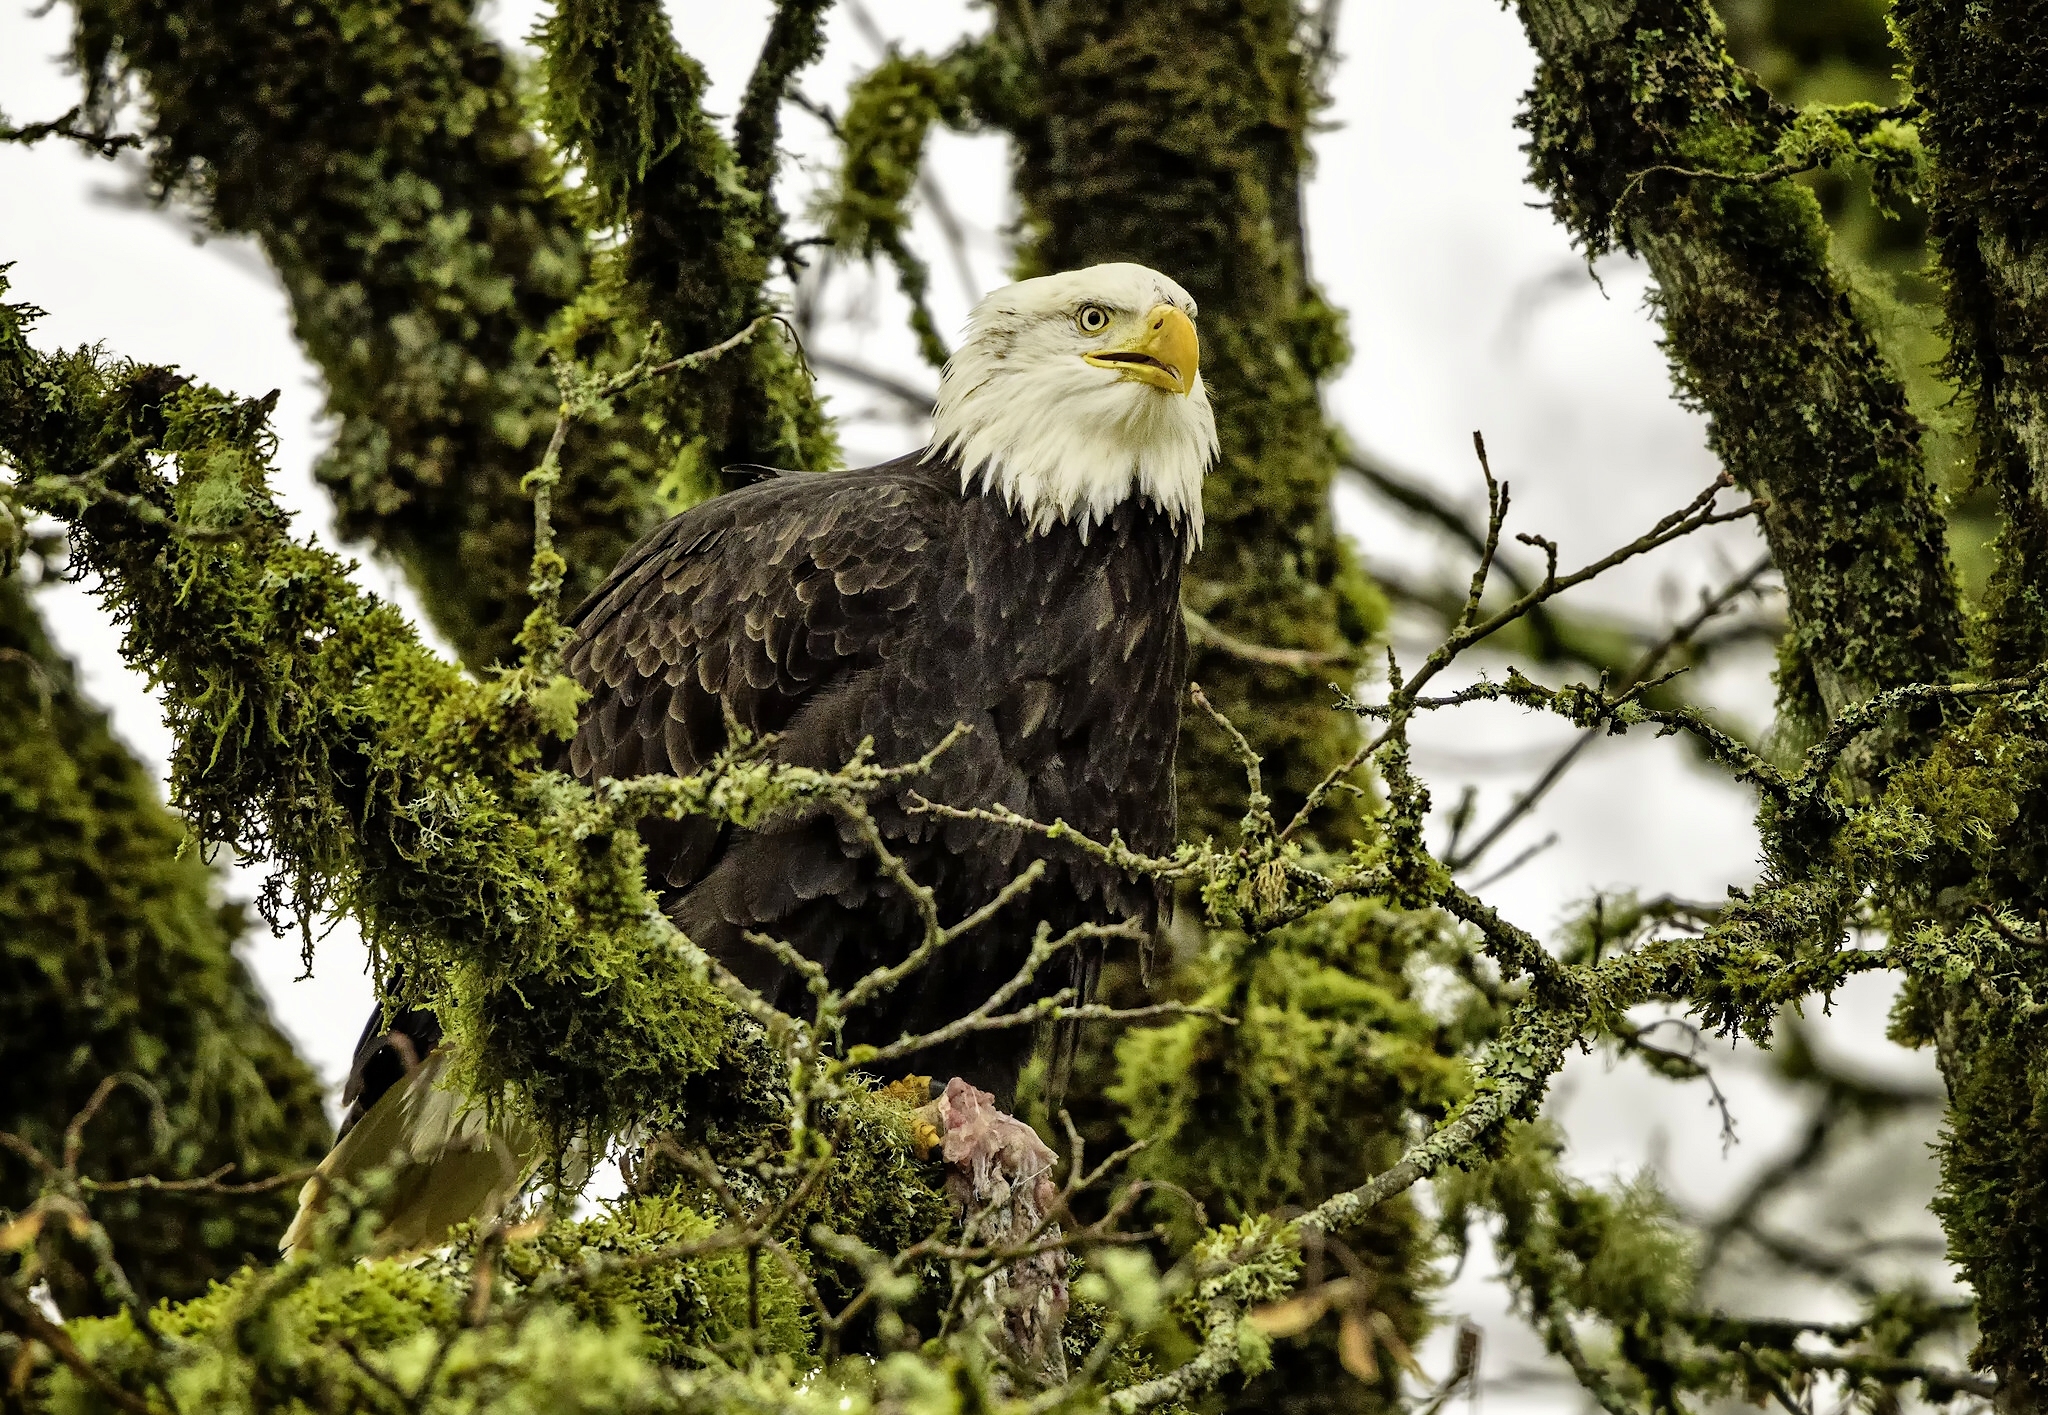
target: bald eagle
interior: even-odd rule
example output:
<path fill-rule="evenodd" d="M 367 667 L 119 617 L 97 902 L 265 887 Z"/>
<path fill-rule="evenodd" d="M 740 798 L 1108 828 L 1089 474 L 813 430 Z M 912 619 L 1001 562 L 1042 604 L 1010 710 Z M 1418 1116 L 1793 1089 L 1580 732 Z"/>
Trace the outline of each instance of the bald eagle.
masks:
<path fill-rule="evenodd" d="M 923 776 L 869 803 L 882 836 L 951 922 L 986 904 L 1034 858 L 1048 865 L 1041 883 L 848 1023 L 846 1041 L 884 1043 L 939 1027 L 976 1007 L 1023 964 L 1038 924 L 1158 920 L 1158 889 L 1055 842 L 1002 826 L 914 812 L 909 791 L 955 807 L 999 806 L 1156 853 L 1170 850 L 1175 834 L 1174 757 L 1187 652 L 1180 598 L 1182 568 L 1202 539 L 1202 484 L 1218 442 L 1200 371 L 1195 302 L 1174 280 L 1143 266 L 1118 262 L 1022 281 L 987 295 L 943 373 L 928 446 L 880 465 L 820 474 L 767 472 L 670 520 L 637 544 L 574 616 L 566 669 L 589 694 L 564 765 L 583 781 L 701 770 L 728 741 L 729 724 L 771 735 L 780 760 L 831 769 L 869 740 L 880 763 L 914 761 L 963 723 L 970 730 Z M 804 980 L 743 937 L 756 930 L 788 941 L 840 987 L 907 954 L 922 932 L 915 910 L 846 821 L 819 811 L 744 830 L 703 818 L 645 823 L 649 882 L 679 929 L 780 1009 L 805 1010 Z M 368 1169 L 401 1147 L 418 1163 L 451 1175 L 408 1245 L 510 1195 L 519 1150 L 434 1094 L 440 1029 L 429 1012 L 370 1019 L 345 1094 L 347 1113 L 328 1168 Z M 975 1035 L 918 1057 L 919 1070 L 965 1078 L 1008 1104 L 1033 1042 L 1024 1028 Z M 1044 985 L 1090 989 L 1098 959 L 1082 952 Z"/>

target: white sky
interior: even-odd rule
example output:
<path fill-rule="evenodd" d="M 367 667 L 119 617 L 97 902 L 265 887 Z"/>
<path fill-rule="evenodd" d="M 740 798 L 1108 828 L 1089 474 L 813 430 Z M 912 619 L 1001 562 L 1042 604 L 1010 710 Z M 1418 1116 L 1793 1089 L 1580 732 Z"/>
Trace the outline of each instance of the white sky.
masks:
<path fill-rule="evenodd" d="M 1638 264 L 1607 261 L 1596 285 L 1528 186 L 1513 119 L 1534 65 L 1513 15 L 1480 0 L 1422 5 L 1356 0 L 1345 8 L 1331 128 L 1320 135 L 1307 209 L 1316 276 L 1349 315 L 1356 356 L 1329 391 L 1330 410 L 1363 444 L 1475 506 L 1484 504 L 1469 434 L 1484 429 L 1496 471 L 1513 484 L 1516 528 L 1558 539 L 1566 565 L 1602 554 L 1688 499 L 1716 473 L 1698 419 L 1673 403 Z M 34 150 L 0 145 L 0 261 L 12 261 L 13 298 L 45 307 L 44 345 L 96 342 L 248 394 L 279 387 L 280 489 L 303 530 L 332 542 L 330 511 L 309 470 L 324 437 L 317 377 L 291 338 L 283 294 L 248 242 L 198 241 L 177 216 L 138 209 L 125 171 L 52 141 Z M 1748 795 L 1705 773 L 1674 740 L 1605 740 L 1493 857 L 1499 863 L 1554 831 L 1559 844 L 1487 892 L 1510 918 L 1548 935 L 1577 901 L 1616 887 L 1710 899 L 1756 876 Z M 1719 1068 L 1739 1118 L 1741 1143 L 1723 1157 L 1703 1085 L 1675 1086 L 1593 1060 L 1573 1064 L 1552 1105 L 1573 1134 L 1573 1165 L 1586 1174 L 1629 1173 L 1654 1157 L 1662 1180 L 1682 1200 L 1705 1206 L 1785 1147 L 1797 1116 L 1753 1065 L 1738 1056 Z M 330 1082 L 338 1082 L 372 997 L 359 944 L 345 921 L 322 944 L 313 978 L 299 982 L 296 940 L 257 940 L 248 955 L 283 1024 Z M 1570 734 L 1510 710 L 1467 710 L 1420 735 L 1417 754 L 1444 808 L 1473 780 L 1487 820 Z M 123 737 L 147 760 L 162 762 L 168 741 L 161 718 L 84 587 L 49 586 L 40 602 Z M 1686 613 L 1698 590 L 1754 558 L 1756 536 L 1740 527 L 1683 543 L 1574 597 L 1654 621 Z M 1011 215 L 1000 139 L 938 136 L 932 168 L 969 230 L 974 294 L 1004 278 L 1003 228 Z M 55 116 L 76 100 L 61 63 L 69 11 L 34 19 L 25 0 L 0 0 L 0 107 L 14 123 Z M 839 279 L 819 344 L 929 387 L 888 277 Z M 767 24 L 766 0 L 727 0 L 678 21 L 679 34 L 713 75 L 712 109 L 730 112 Z M 1924 1231 L 1933 1170 L 1919 1135 L 1903 1134 L 1873 1154 L 1852 1207 L 1875 1227 Z M 1866 978 L 1843 993 L 1825 1041 L 1888 1075 L 1931 1076 L 1931 1063 L 1882 1039 L 1890 982 Z M 1442 563 L 1439 543 L 1345 487 L 1338 511 L 1370 563 L 1414 570 Z M 1444 1294 L 1448 1310 L 1471 1310 L 1487 1328 L 1489 1379 L 1533 1367 L 1540 1355 L 1477 1265 Z M 952 0 L 877 0 L 870 13 L 907 48 L 940 49 L 979 18 Z M 872 416 L 873 395 L 827 378 L 850 457 L 881 458 L 918 444 L 923 429 Z M 877 54 L 844 8 L 833 18 L 829 54 L 802 86 L 833 106 Z M 790 109 L 787 208 L 798 211 L 833 159 L 818 123 Z M 1715 675 L 1704 691 L 1754 724 L 1769 711 L 1768 656 L 1759 652 Z M 929 219 L 919 221 L 942 329 L 958 329 L 970 300 Z M 359 546 L 363 582 L 409 606 L 407 589 Z M 488 19 L 499 34 L 516 40 L 538 11 L 504 2 Z M 1516 1404 L 1574 1408 L 1577 1396 L 1555 1385 L 1515 1393 Z"/>

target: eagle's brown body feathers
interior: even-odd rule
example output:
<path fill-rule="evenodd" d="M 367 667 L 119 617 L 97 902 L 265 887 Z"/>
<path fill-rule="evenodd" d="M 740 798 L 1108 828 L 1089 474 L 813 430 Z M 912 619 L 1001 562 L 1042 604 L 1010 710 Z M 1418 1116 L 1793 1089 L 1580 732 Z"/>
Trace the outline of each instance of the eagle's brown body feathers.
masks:
<path fill-rule="evenodd" d="M 1174 841 L 1173 759 L 1187 651 L 1179 598 L 1184 531 L 1146 502 L 1132 499 L 1086 533 L 1061 523 L 1035 535 L 997 496 L 963 489 L 958 467 L 913 456 L 856 471 L 767 477 L 676 516 L 637 545 L 574 616 L 566 670 L 591 694 L 563 765 L 583 781 L 701 770 L 727 742 L 727 716 L 753 734 L 775 734 L 774 755 L 792 763 L 837 768 L 868 740 L 880 764 L 915 761 L 961 723 L 970 730 L 927 773 L 868 803 L 880 830 L 915 878 L 933 888 L 948 924 L 983 904 L 1038 856 L 1052 867 L 1027 895 L 850 1021 L 847 1041 L 885 1042 L 945 1024 L 981 1003 L 1025 961 L 1036 926 L 1158 919 L 1158 890 L 1066 847 L 1002 826 L 915 814 L 904 801 L 911 790 L 952 806 L 1001 806 L 1158 854 Z M 782 1009 L 805 1009 L 802 981 L 742 935 L 772 933 L 824 965 L 836 987 L 907 955 L 922 931 L 909 900 L 883 876 L 849 822 L 825 808 L 744 831 L 703 818 L 645 823 L 649 880 L 684 933 Z M 351 1081 L 351 1121 L 440 1040 L 430 1013 L 396 1018 L 397 1042 L 373 1019 Z M 918 1055 L 915 1070 L 966 1078 L 1007 1100 L 1032 1043 L 1030 1029 L 1009 1029 Z M 1047 968 L 1044 987 L 1091 985 L 1095 952 L 1081 949 Z"/>
<path fill-rule="evenodd" d="M 567 762 L 582 780 L 700 770 L 727 742 L 727 714 L 751 733 L 775 733 L 778 759 L 827 769 L 845 763 L 866 740 L 881 764 L 914 761 L 962 723 L 970 730 L 922 777 L 870 803 L 880 829 L 916 879 L 934 888 L 948 923 L 986 902 L 1036 855 L 1050 859 L 1049 876 L 1001 918 L 960 942 L 849 1027 L 849 1040 L 886 1041 L 948 1022 L 989 996 L 1025 959 L 1034 925 L 1155 916 L 1155 887 L 1013 829 L 911 813 L 902 799 L 911 789 L 956 807 L 1003 805 L 1038 821 L 1062 820 L 1103 839 L 1115 830 L 1140 851 L 1169 849 L 1174 832 L 1172 766 L 1186 651 L 1178 598 L 1184 543 L 1164 517 L 1133 501 L 1085 538 L 1065 525 L 1032 536 L 994 496 L 962 492 L 958 468 L 911 457 L 852 472 L 774 477 L 730 492 L 674 520 L 639 545 L 576 616 L 567 669 L 591 694 Z M 880 872 L 849 821 L 823 809 L 745 832 L 701 818 L 648 824 L 649 872 L 671 917 L 696 942 L 782 1008 L 802 1007 L 802 983 L 742 935 L 752 929 L 789 940 L 842 987 L 874 967 L 899 961 L 920 934 L 910 902 Z M 979 1037 L 919 1065 L 1008 1093 L 1029 1032 Z"/>

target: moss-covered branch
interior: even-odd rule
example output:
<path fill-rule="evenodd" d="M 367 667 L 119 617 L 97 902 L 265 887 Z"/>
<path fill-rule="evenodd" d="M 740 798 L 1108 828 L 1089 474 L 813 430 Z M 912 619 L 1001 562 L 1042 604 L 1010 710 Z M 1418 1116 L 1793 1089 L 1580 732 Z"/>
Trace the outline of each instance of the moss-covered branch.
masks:
<path fill-rule="evenodd" d="M 1618 244 L 1645 257 L 1658 283 L 1657 303 L 1679 389 L 1710 418 L 1709 442 L 1738 481 L 1767 503 L 1764 526 L 1789 596 L 1792 621 L 1780 681 L 1782 707 L 1810 728 L 1883 687 L 1940 678 L 1960 662 L 1961 624 L 1950 576 L 1942 523 L 1921 472 L 1921 431 L 1898 380 L 1850 309 L 1846 288 L 1829 267 L 1827 230 L 1813 195 L 1778 171 L 1792 121 L 1726 53 L 1719 24 L 1704 0 L 1521 0 L 1521 14 L 1541 61 L 1524 120 L 1536 180 L 1551 196 L 1553 210 L 1591 256 Z"/>
<path fill-rule="evenodd" d="M 528 129 L 514 66 L 459 0 L 420 5 L 315 3 L 281 25 L 273 12 L 234 0 L 196 6 L 145 0 L 82 0 L 74 49 L 91 86 L 90 110 L 108 116 L 129 75 L 147 98 L 149 155 L 158 188 L 195 201 L 216 228 L 256 236 L 289 293 L 296 332 L 324 376 L 339 435 L 316 469 L 333 494 L 343 535 L 369 538 L 403 564 L 440 628 L 479 667 L 504 654 L 523 614 L 528 525 L 507 511 L 553 414 L 553 384 L 539 364 L 539 335 L 585 280 L 585 238 L 548 157 Z M 639 493 L 595 470 L 572 499 L 561 529 L 588 584 L 603 574 L 635 532 Z"/>
<path fill-rule="evenodd" d="M 73 522 L 75 555 L 103 577 L 131 659 L 150 665 L 179 741 L 171 766 L 170 797 L 202 839 L 276 862 L 265 912 L 307 923 L 331 908 L 355 913 L 374 952 L 404 962 L 409 983 L 438 1008 L 463 1050 L 475 1094 L 494 1097 L 510 1086 L 552 1136 L 605 1132 L 674 1109 L 729 1042 L 731 1011 L 677 947 L 641 880 L 639 837 L 589 790 L 538 768 L 544 741 L 573 721 L 576 694 L 566 680 L 470 679 L 422 647 L 394 610 L 354 588 L 339 561 L 291 537 L 265 486 L 268 402 L 234 400 L 155 369 L 102 364 L 87 354 L 43 358 L 26 346 L 17 310 L 9 308 L 0 376 L 0 443 L 38 503 Z"/>
<path fill-rule="evenodd" d="M 594 282 L 551 338 L 558 353 L 631 359 L 637 332 L 659 321 L 673 351 L 706 347 L 769 310 L 763 286 L 786 243 L 772 192 L 780 95 L 793 74 L 819 51 L 822 4 L 793 4 L 780 8 L 742 111 L 741 152 L 727 141 L 701 106 L 707 80 L 701 66 L 678 47 L 663 9 L 649 0 L 561 0 L 535 36 L 544 48 L 542 113 L 557 144 L 581 169 L 595 224 L 624 238 L 600 258 Z M 834 464 L 838 452 L 798 355 L 783 343 L 763 340 L 699 381 L 648 386 L 645 405 L 628 407 L 585 455 L 623 459 L 651 505 L 675 511 L 718 489 L 718 468 L 742 462 L 815 470 Z"/>
<path fill-rule="evenodd" d="M 1914 96 L 1925 110 L 1920 129 L 1934 159 L 1930 201 L 1932 229 L 1946 283 L 1949 370 L 1973 400 L 1977 474 L 1997 491 L 2004 516 L 1986 645 L 2002 665 L 2025 666 L 2048 655 L 2048 399 L 2048 143 L 2036 116 L 2048 98 L 2048 11 L 2031 2 L 1968 6 L 1940 0 L 1907 0 L 1896 7 L 1895 22 L 1908 50 Z"/>

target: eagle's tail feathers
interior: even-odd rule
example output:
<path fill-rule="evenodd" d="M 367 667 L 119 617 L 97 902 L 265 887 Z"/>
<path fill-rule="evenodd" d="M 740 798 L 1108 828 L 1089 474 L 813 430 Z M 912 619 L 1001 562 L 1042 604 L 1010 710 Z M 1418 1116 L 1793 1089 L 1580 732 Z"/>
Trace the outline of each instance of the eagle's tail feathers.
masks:
<path fill-rule="evenodd" d="M 536 1167 L 541 1147 L 531 1129 L 504 1113 L 495 1118 L 443 1082 L 449 1069 L 450 1047 L 435 1047 L 405 1079 L 390 1089 L 333 1148 L 301 1190 L 297 1214 L 279 1244 L 286 1257 L 305 1245 L 337 1182 L 359 1184 L 383 1170 L 387 1177 L 372 1254 L 386 1256 L 431 1248 L 444 1240 L 451 1228 L 467 1220 L 493 1220 L 513 1202 Z"/>

